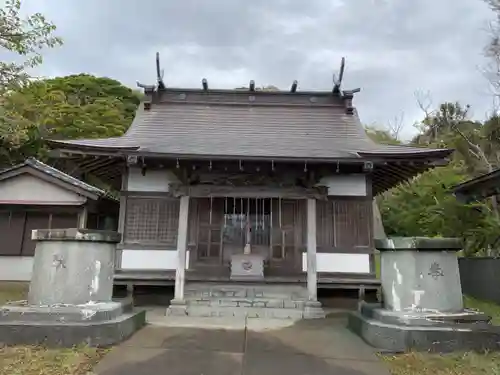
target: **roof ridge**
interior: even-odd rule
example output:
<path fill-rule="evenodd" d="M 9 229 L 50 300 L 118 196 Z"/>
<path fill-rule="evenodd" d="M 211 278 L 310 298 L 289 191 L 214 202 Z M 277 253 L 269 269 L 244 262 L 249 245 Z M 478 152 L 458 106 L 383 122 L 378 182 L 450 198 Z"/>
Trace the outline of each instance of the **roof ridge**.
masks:
<path fill-rule="evenodd" d="M 153 104 L 153 106 L 165 105 L 168 104 L 191 105 L 203 105 L 226 106 L 252 106 L 256 107 L 260 106 L 265 107 L 295 107 L 299 108 L 304 107 L 317 107 L 328 108 L 337 107 L 344 108 L 343 103 L 333 103 L 329 104 L 317 103 L 298 103 L 276 102 L 255 102 L 219 101 L 207 102 L 209 101 L 195 100 L 187 101 L 171 99 L 163 100 Z"/>
<path fill-rule="evenodd" d="M 29 166 L 60 180 L 64 182 L 72 184 L 100 196 L 106 196 L 106 192 L 98 187 L 91 185 L 85 182 L 43 162 L 33 157 L 28 157 L 24 162 L 11 167 L 0 172 L 3 173 L 20 168 L 24 166 Z"/>
<path fill-rule="evenodd" d="M 178 92 L 183 92 L 183 91 L 195 93 L 203 93 L 208 94 L 213 93 L 228 94 L 226 93 L 235 94 L 268 95 L 277 95 L 281 94 L 293 96 L 304 95 L 311 95 L 311 94 L 327 96 L 337 97 L 341 98 L 340 94 L 333 93 L 332 90 L 309 90 L 290 92 L 292 91 L 279 89 L 277 90 L 259 90 L 257 89 L 252 91 L 247 88 L 243 89 L 223 89 L 225 88 L 210 89 L 206 90 L 202 88 L 192 87 L 167 87 L 158 91 L 159 93 Z"/>

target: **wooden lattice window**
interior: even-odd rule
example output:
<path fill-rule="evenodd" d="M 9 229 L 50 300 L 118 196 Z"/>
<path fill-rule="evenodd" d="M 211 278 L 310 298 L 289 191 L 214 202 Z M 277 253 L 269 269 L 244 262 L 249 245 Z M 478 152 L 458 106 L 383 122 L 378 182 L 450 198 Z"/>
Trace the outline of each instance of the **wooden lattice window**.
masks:
<path fill-rule="evenodd" d="M 135 197 L 129 197 L 127 200 L 125 221 L 124 238 L 125 243 L 133 243 L 149 245 L 161 245 L 166 247 L 175 249 L 177 246 L 177 241 L 179 210 L 179 200 L 174 198 L 157 198 Z"/>
<path fill-rule="evenodd" d="M 372 202 L 368 200 L 352 200 L 330 199 L 327 201 L 317 201 L 317 243 L 318 251 L 325 252 L 335 251 L 334 249 L 350 250 L 359 247 L 370 247 L 372 244 L 372 237 L 373 233 L 372 229 L 373 221 Z"/>

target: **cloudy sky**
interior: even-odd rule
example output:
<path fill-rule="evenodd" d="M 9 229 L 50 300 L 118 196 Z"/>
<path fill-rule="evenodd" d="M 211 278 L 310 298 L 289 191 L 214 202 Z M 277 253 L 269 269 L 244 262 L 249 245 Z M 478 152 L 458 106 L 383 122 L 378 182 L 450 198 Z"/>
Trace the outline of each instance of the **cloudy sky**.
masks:
<path fill-rule="evenodd" d="M 491 106 L 487 85 L 480 69 L 486 64 L 481 52 L 488 39 L 487 27 L 493 15 L 482 0 L 169 0 L 23 0 L 25 12 L 41 12 L 58 26 L 58 34 L 66 40 L 64 46 L 46 53 L 44 65 L 37 70 L 39 75 L 52 76 L 84 72 L 115 78 L 134 88 L 136 80 L 146 83 L 155 83 L 154 53 L 159 50 L 167 86 L 200 87 L 202 78 L 207 77 L 210 87 L 229 88 L 246 85 L 251 78 L 259 85 L 273 84 L 286 90 L 296 78 L 299 82 L 299 90 L 330 89 L 332 85 L 332 74 L 338 70 L 341 57 L 345 56 L 347 60 L 344 88 L 363 88 L 354 100 L 363 122 L 384 124 L 403 118 L 406 136 L 413 131 L 411 124 L 422 116 L 415 102 L 415 91 L 431 92 L 434 103 L 458 100 L 472 105 L 474 116 L 481 119 Z"/>

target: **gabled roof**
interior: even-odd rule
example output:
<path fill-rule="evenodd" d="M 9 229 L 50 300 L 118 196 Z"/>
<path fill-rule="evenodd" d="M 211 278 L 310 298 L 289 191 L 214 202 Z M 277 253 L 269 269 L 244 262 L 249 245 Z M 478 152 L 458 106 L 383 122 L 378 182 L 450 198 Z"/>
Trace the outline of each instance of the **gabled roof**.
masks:
<path fill-rule="evenodd" d="M 453 150 L 376 144 L 367 136 L 356 111 L 343 96 L 328 92 L 271 92 L 261 91 L 176 89 L 167 88 L 156 92 L 141 105 L 131 126 L 124 136 L 105 139 L 85 139 L 69 141 L 51 141 L 59 148 L 77 148 L 114 153 L 136 153 L 145 155 L 152 154 L 183 158 L 248 158 L 328 160 L 363 158 L 418 158 L 422 157 L 443 158 L 449 155 Z"/>
<path fill-rule="evenodd" d="M 25 162 L 0 171 L 0 181 L 17 176 L 24 173 L 29 173 L 46 180 L 50 182 L 55 182 L 64 187 L 88 198 L 96 200 L 102 197 L 106 197 L 106 192 L 98 188 L 88 184 L 46 164 L 34 158 L 28 158 Z"/>
<path fill-rule="evenodd" d="M 466 181 L 460 184 L 456 185 L 451 189 L 456 197 L 460 200 L 467 202 L 483 199 L 491 196 L 500 194 L 500 168 L 487 174 Z"/>

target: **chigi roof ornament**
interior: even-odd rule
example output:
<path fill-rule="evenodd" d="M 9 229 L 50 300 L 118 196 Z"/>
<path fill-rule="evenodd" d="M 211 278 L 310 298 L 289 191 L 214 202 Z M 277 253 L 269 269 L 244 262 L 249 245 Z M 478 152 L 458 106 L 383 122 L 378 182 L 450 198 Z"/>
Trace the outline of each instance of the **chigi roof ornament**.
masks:
<path fill-rule="evenodd" d="M 333 81 L 334 85 L 332 90 L 332 94 L 340 96 L 343 100 L 345 108 L 346 114 L 352 115 L 354 112 L 353 100 L 354 94 L 360 92 L 361 90 L 360 88 L 356 88 L 351 90 L 342 90 L 341 88 L 345 70 L 346 59 L 342 56 L 338 78 L 334 73 L 333 77 Z"/>
<path fill-rule="evenodd" d="M 159 52 L 157 52 L 156 55 L 156 63 L 157 81 L 158 89 L 162 90 L 166 88 L 166 87 L 163 81 L 164 71 L 164 70 L 160 68 L 160 61 Z"/>
<path fill-rule="evenodd" d="M 342 57 L 341 62 L 338 79 L 334 73 L 333 77 L 333 81 L 334 85 L 332 92 L 339 95 L 341 94 L 341 86 L 344 74 L 345 68 L 345 57 Z"/>
<path fill-rule="evenodd" d="M 163 68 L 161 70 L 159 52 L 157 52 L 156 55 L 156 69 L 157 81 L 157 85 L 149 85 L 143 84 L 138 81 L 136 83 L 138 87 L 144 89 L 145 93 L 151 93 L 157 90 L 163 90 L 167 87 L 166 86 L 163 80 L 164 72 Z"/>

